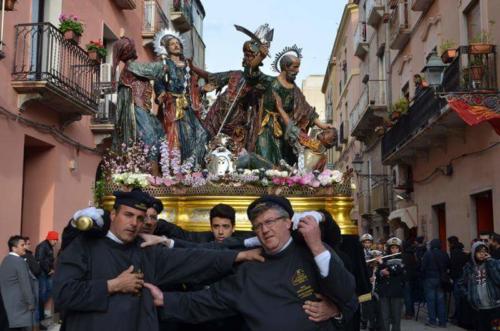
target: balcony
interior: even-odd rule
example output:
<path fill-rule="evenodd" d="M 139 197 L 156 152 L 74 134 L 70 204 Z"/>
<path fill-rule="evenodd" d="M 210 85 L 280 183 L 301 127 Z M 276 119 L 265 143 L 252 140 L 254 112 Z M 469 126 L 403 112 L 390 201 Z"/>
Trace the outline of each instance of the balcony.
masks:
<path fill-rule="evenodd" d="M 20 94 L 19 101 L 21 108 L 32 102 L 44 104 L 47 108 L 51 108 L 60 115 L 61 127 L 81 118 L 81 115 L 94 115 L 98 108 L 98 95 L 95 90 L 99 80 L 99 65 L 89 59 L 87 52 L 73 43 L 64 39 L 63 35 L 56 27 L 49 23 L 29 23 L 15 25 L 16 34 L 15 55 L 12 76 L 12 87 Z"/>
<path fill-rule="evenodd" d="M 401 162 L 405 162 L 418 156 L 427 155 L 429 149 L 443 147 L 446 137 L 451 134 L 453 135 L 462 134 L 465 123 L 454 112 L 450 112 L 445 99 L 438 96 L 432 88 L 427 88 L 422 91 L 413 101 L 409 108 L 408 113 L 400 118 L 396 124 L 385 134 L 382 140 L 382 159 L 384 164 L 389 165 L 393 165 Z M 443 77 L 442 90 L 446 92 L 461 91 L 459 74 L 459 59 L 456 59 L 445 71 Z"/>
<path fill-rule="evenodd" d="M 99 86 L 101 95 L 100 96 L 98 107 L 98 112 L 92 117 L 91 121 L 90 128 L 94 135 L 94 141 L 96 145 L 102 145 L 102 144 L 106 138 L 111 138 L 113 132 L 116 115 L 116 108 L 117 94 L 113 91 L 111 74 L 112 66 L 110 63 L 101 64 L 100 77 L 100 82 Z"/>
<path fill-rule="evenodd" d="M 170 18 L 176 30 L 177 30 L 181 33 L 191 30 L 192 20 L 192 7 L 191 0 L 173 0 L 173 4 L 170 13 Z"/>
<path fill-rule="evenodd" d="M 367 24 L 373 27 L 377 27 L 381 20 L 382 20 L 384 11 L 384 5 L 382 1 L 383 0 L 366 0 L 366 4 Z"/>
<path fill-rule="evenodd" d="M 364 142 L 372 135 L 374 129 L 378 126 L 382 125 L 384 116 L 387 112 L 387 108 L 385 90 L 385 80 L 369 80 L 360 97 L 356 105 L 350 115 L 351 131 L 351 136 L 355 137 L 358 140 Z"/>
<path fill-rule="evenodd" d="M 409 23 L 408 0 L 399 0 L 396 7 L 393 9 L 390 20 L 390 33 L 391 37 L 390 48 L 396 50 L 402 50 L 406 45 L 410 39 L 411 35 L 411 31 Z"/>
<path fill-rule="evenodd" d="M 422 12 L 426 12 L 430 7 L 434 1 L 435 0 L 412 0 L 411 7 L 412 10 L 415 11 Z"/>
<path fill-rule="evenodd" d="M 115 5 L 119 8 L 125 10 L 131 10 L 136 8 L 136 5 L 135 0 L 114 0 Z"/>
<path fill-rule="evenodd" d="M 486 45 L 490 47 L 490 49 L 483 53 L 477 53 L 472 46 L 460 46 L 458 49 L 458 58 L 454 61 L 453 65 L 458 66 L 458 70 L 459 78 L 456 79 L 460 81 L 459 91 L 492 92 L 498 92 L 498 89 L 496 73 L 496 46 L 492 45 Z"/>
<path fill-rule="evenodd" d="M 157 32 L 165 28 L 168 28 L 168 22 L 167 18 L 158 2 L 155 0 L 144 0 L 144 16 L 142 32 L 143 46 L 153 42 L 154 36 Z"/>
<path fill-rule="evenodd" d="M 361 59 L 365 59 L 364 58 L 368 52 L 368 44 L 369 46 L 367 39 L 367 27 L 365 22 L 360 22 L 357 26 L 357 27 L 354 34 L 354 55 Z"/>
<path fill-rule="evenodd" d="M 375 185 L 371 190 L 370 199 L 370 203 L 371 211 L 380 214 L 384 214 L 388 215 L 389 211 L 389 199 L 388 195 L 389 191 L 389 187 L 387 183 L 381 182 Z"/>

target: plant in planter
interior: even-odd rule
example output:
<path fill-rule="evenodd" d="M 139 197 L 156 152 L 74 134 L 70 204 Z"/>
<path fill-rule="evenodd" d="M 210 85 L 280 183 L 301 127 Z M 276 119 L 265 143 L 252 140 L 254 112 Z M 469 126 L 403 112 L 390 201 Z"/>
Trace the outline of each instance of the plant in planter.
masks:
<path fill-rule="evenodd" d="M 406 98 L 402 97 L 396 102 L 392 105 L 390 115 L 390 119 L 393 121 L 397 121 L 397 119 L 399 119 L 401 115 L 406 113 L 408 110 L 409 106 L 409 102 Z"/>
<path fill-rule="evenodd" d="M 59 29 L 64 35 L 64 39 L 72 41 L 78 44 L 81 36 L 84 30 L 83 27 L 83 23 L 79 21 L 77 16 L 73 15 L 69 15 L 61 14 L 59 18 L 60 24 Z"/>
<path fill-rule="evenodd" d="M 99 38 L 98 40 L 94 41 L 90 41 L 90 43 L 86 45 L 86 47 L 88 54 L 89 58 L 92 60 L 100 63 L 103 58 L 105 58 L 107 51 L 102 42 Z"/>
<path fill-rule="evenodd" d="M 471 58 L 469 65 L 468 72 L 473 81 L 482 81 L 484 74 L 484 64 L 481 55 L 472 55 Z"/>
<path fill-rule="evenodd" d="M 457 53 L 457 47 L 455 42 L 454 41 L 446 40 L 440 45 L 441 57 L 441 58 L 444 64 L 452 62 L 455 57 L 456 59 Z"/>
<path fill-rule="evenodd" d="M 17 0 L 0 0 L 0 9 L 2 8 L 1 6 L 2 2 L 6 2 L 5 3 L 4 7 L 5 11 L 13 11 Z"/>
<path fill-rule="evenodd" d="M 483 30 L 475 36 L 470 42 L 469 47 L 469 53 L 472 54 L 487 54 L 492 52 L 493 46 L 490 42 L 491 37 L 489 33 L 487 31 Z"/>

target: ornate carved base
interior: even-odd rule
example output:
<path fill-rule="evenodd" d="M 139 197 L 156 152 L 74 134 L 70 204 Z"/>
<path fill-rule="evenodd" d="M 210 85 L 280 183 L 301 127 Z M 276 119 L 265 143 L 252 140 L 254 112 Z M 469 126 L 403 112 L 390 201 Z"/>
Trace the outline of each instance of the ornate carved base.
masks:
<path fill-rule="evenodd" d="M 161 218 L 179 225 L 185 229 L 193 231 L 205 231 L 209 230 L 209 210 L 215 205 L 219 203 L 225 203 L 234 207 L 237 211 L 236 218 L 236 229 L 250 231 L 251 226 L 246 214 L 246 208 L 258 196 L 214 196 L 208 195 L 188 196 L 172 195 L 170 196 L 156 196 L 162 201 L 165 208 L 160 217 Z M 299 211 L 323 209 L 328 210 L 339 225 L 343 234 L 348 234 L 355 235 L 358 233 L 357 226 L 350 220 L 350 212 L 353 206 L 353 198 L 346 196 L 320 196 L 316 197 L 306 196 L 302 197 L 298 196 L 289 197 L 289 198 L 295 210 Z M 114 196 L 106 196 L 104 199 L 104 208 L 111 209 L 114 202 Z"/>

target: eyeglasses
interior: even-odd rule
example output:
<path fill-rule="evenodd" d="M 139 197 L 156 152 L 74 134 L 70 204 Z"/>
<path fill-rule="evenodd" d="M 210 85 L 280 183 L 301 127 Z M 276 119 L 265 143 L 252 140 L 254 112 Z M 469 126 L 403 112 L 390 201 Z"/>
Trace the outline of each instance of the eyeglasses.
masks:
<path fill-rule="evenodd" d="M 258 224 L 252 226 L 253 231 L 258 232 L 262 231 L 264 225 L 265 226 L 269 228 L 273 227 L 277 222 L 278 221 L 285 218 L 285 216 L 279 216 L 279 217 L 272 219 L 266 220 Z"/>

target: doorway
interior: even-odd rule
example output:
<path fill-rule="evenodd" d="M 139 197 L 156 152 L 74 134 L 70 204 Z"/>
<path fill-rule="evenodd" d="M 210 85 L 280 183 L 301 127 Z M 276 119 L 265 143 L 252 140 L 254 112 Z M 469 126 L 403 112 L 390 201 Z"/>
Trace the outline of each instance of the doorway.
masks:
<path fill-rule="evenodd" d="M 472 195 L 473 205 L 475 206 L 476 222 L 476 229 L 478 235 L 483 232 L 494 232 L 493 212 L 493 208 L 492 191 L 488 190 L 477 194 Z"/>
<path fill-rule="evenodd" d="M 436 205 L 432 206 L 433 212 L 433 224 L 432 235 L 434 240 L 436 233 L 438 238 L 441 242 L 441 247 L 445 252 L 447 248 L 447 243 L 446 220 L 446 205 L 443 203 Z"/>

